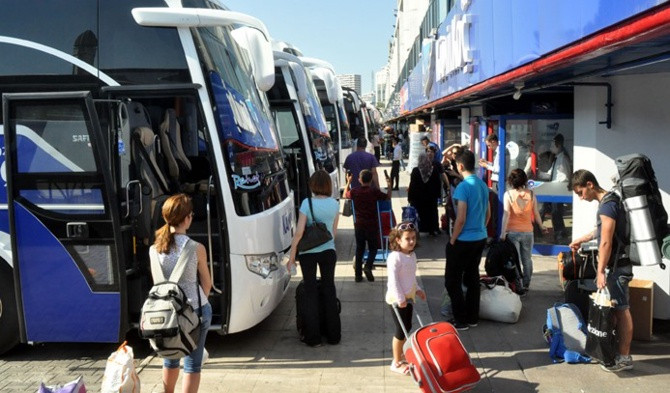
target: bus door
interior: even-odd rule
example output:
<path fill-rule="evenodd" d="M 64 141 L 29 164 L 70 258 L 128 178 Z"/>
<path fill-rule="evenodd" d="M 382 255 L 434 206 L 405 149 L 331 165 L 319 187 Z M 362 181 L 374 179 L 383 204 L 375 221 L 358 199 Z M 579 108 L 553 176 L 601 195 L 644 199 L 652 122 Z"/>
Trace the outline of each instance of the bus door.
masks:
<path fill-rule="evenodd" d="M 119 213 L 108 164 L 108 142 L 104 139 L 90 92 L 63 92 L 59 93 L 20 93 L 3 95 L 3 117 L 6 157 L 9 220 L 21 337 L 22 341 L 49 342 L 117 342 L 125 335 L 126 313 L 122 264 L 119 257 L 121 248 L 117 238 L 119 233 Z"/>

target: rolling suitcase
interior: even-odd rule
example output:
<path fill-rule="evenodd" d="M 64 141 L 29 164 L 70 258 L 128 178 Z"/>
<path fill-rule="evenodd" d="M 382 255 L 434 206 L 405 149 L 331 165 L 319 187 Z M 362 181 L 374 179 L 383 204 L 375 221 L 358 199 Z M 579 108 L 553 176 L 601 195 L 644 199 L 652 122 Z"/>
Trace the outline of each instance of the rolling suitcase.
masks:
<path fill-rule="evenodd" d="M 319 328 L 321 335 L 326 337 L 328 343 L 333 344 L 339 343 L 341 336 L 341 322 L 339 316 L 341 312 L 341 303 L 339 299 L 335 297 L 336 309 L 330 309 L 327 304 L 327 300 L 322 287 L 320 278 L 317 278 L 317 290 L 319 307 L 317 316 Z M 305 293 L 304 282 L 302 279 L 296 288 L 295 296 L 296 304 L 296 325 L 301 341 L 304 341 L 305 335 L 305 319 L 311 317 L 305 314 Z"/>
<path fill-rule="evenodd" d="M 410 335 L 405 330 L 404 325 L 400 322 L 406 337 L 408 337 L 403 349 L 412 377 L 423 392 L 445 392 L 456 393 L 472 389 L 480 381 L 480 375 L 463 345 L 455 328 L 448 322 L 438 322 L 422 326 Z M 393 308 L 397 318 L 401 321 L 396 304 Z M 417 314 L 420 326 L 422 324 Z"/>

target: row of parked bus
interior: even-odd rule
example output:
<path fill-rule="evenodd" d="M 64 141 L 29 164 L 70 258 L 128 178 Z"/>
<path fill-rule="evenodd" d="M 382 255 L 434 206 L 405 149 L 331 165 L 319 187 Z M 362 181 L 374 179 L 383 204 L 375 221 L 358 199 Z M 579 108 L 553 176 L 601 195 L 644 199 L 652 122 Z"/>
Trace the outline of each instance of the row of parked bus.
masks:
<path fill-rule="evenodd" d="M 274 39 L 259 19 L 226 9 L 218 0 L 84 0 L 56 1 L 14 0 L 0 15 L 0 92 L 2 96 L 0 218 L 0 354 L 21 342 L 120 342 L 137 323 L 142 304 L 151 285 L 148 251 L 156 229 L 162 225 L 161 206 L 167 196 L 182 191 L 193 197 L 194 217 L 190 235 L 208 248 L 209 268 L 215 284 L 210 299 L 214 312 L 212 329 L 224 334 L 248 329 L 268 317 L 285 295 L 290 279 L 285 264 L 294 230 L 297 206 L 308 193 L 307 178 L 319 168 L 330 172 L 336 191 L 343 182 L 342 165 L 356 138 L 370 138 L 376 127 L 372 115 L 354 91 L 340 87 L 331 64 L 304 56 L 292 47 Z"/>

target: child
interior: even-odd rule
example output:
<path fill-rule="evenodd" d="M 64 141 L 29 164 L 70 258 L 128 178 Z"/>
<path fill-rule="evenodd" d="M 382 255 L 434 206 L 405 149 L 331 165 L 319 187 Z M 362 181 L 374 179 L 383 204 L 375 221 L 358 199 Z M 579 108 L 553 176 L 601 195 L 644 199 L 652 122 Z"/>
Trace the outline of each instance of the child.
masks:
<path fill-rule="evenodd" d="M 345 198 L 350 198 L 353 202 L 355 214 L 355 239 L 356 243 L 355 264 L 355 281 L 360 283 L 363 279 L 363 272 L 369 282 L 374 282 L 374 276 L 372 270 L 373 265 L 379 245 L 379 228 L 377 212 L 377 201 L 391 199 L 392 191 L 390 178 L 386 177 L 387 187 L 387 193 L 383 193 L 378 189 L 372 186 L 373 176 L 369 170 L 365 169 L 360 171 L 359 180 L 361 186 L 350 190 L 351 182 L 354 176 L 350 173 L 347 174 L 347 183 L 345 186 Z M 365 252 L 366 242 L 368 249 L 368 256 L 363 269 L 363 257 Z"/>
<path fill-rule="evenodd" d="M 417 229 L 412 222 L 401 222 L 389 233 L 389 247 L 393 250 L 387 258 L 388 282 L 386 297 L 386 301 L 390 306 L 396 329 L 392 342 L 393 361 L 389 370 L 401 374 L 409 374 L 408 364 L 403 359 L 403 345 L 406 339 L 401 324 L 392 308 L 394 303 L 398 305 L 398 311 L 406 330 L 410 332 L 413 309 L 412 302 L 416 296 L 425 301 L 426 297 L 425 293 L 418 285 L 416 279 L 416 256 L 414 252 L 417 242 Z"/>

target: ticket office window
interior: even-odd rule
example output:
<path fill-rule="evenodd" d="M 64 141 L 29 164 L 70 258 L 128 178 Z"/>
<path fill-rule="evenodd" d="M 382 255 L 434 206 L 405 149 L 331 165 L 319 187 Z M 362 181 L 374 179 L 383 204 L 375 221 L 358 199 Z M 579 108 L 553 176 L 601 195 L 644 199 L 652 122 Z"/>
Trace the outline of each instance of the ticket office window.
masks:
<path fill-rule="evenodd" d="M 568 182 L 573 170 L 572 162 L 574 141 L 574 127 L 572 118 L 528 119 L 509 119 L 501 118 L 499 131 L 504 131 L 506 152 L 509 156 L 509 168 L 504 169 L 506 173 L 516 168 L 524 169 L 529 179 L 529 186 L 537 197 L 543 225 L 549 229 L 549 234 L 543 235 L 536 227 L 535 239 L 536 251 L 546 254 L 554 254 L 559 250 L 550 246 L 565 246 L 569 244 L 572 232 L 572 191 L 568 189 Z"/>

